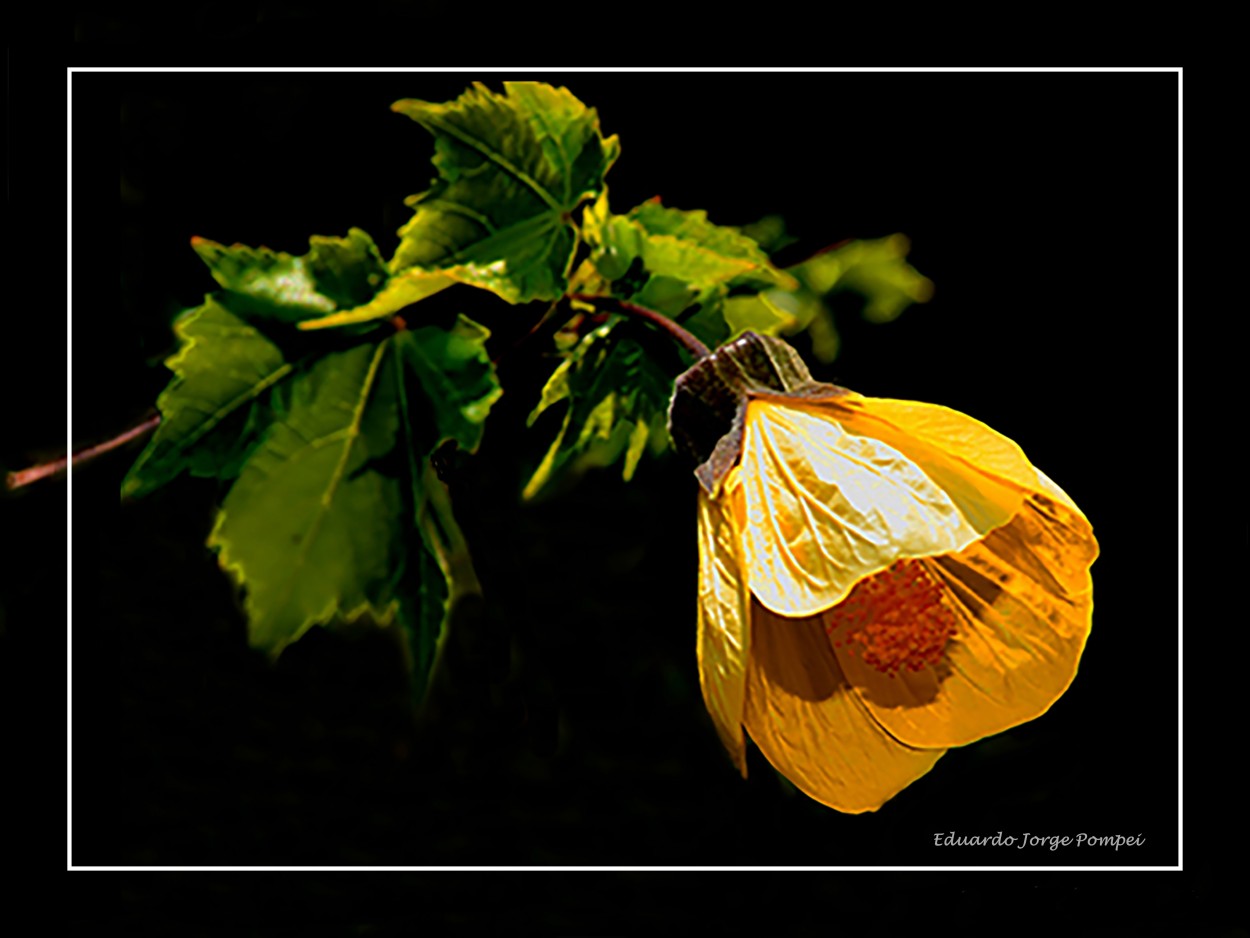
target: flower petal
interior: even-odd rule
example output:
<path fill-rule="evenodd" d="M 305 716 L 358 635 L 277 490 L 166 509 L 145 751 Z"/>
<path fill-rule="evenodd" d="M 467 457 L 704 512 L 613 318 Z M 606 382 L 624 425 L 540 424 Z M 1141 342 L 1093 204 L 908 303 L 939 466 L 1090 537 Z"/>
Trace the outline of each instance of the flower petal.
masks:
<path fill-rule="evenodd" d="M 830 608 L 842 600 L 858 580 L 881 570 L 903 557 L 920 557 L 959 551 L 981 535 L 944 489 L 902 452 L 885 442 L 849 432 L 834 418 L 836 404 L 756 399 L 748 403 L 740 477 L 741 493 L 732 499 L 743 536 L 743 560 L 750 590 L 766 608 L 783 615 L 807 616 Z"/>
<path fill-rule="evenodd" d="M 893 680 L 849 653 L 846 646 L 836 649 L 840 664 L 874 718 L 897 739 L 912 746 L 959 746 L 1026 722 L 1044 713 L 1072 682 L 1091 627 L 1092 585 L 1089 569 L 1099 551 L 1088 521 L 1070 505 L 1070 500 L 1046 478 L 1043 491 L 1031 495 L 1015 518 L 957 554 L 923 560 L 930 575 L 945 587 L 947 607 L 955 612 L 958 623 L 943 664 L 912 673 L 901 670 Z"/>
<path fill-rule="evenodd" d="M 949 408 L 922 402 L 855 396 L 822 405 L 849 432 L 870 437 L 900 450 L 944 490 L 980 535 L 1008 522 L 1019 510 L 1027 494 L 1039 489 L 1039 474 L 1016 443 L 976 419 Z"/>
<path fill-rule="evenodd" d="M 699 565 L 697 651 L 700 683 L 704 700 L 721 740 L 741 773 L 746 776 L 745 743 L 742 728 L 747 653 L 749 645 L 748 621 L 744 608 L 744 592 L 740 577 L 739 549 L 740 537 L 727 501 L 711 498 L 701 488 L 698 495 L 698 531 Z M 736 467 L 725 482 L 728 486 L 737 472 Z"/>
<path fill-rule="evenodd" d="M 874 810 L 930 769 L 945 750 L 911 748 L 896 741 L 873 720 L 846 680 L 829 643 L 821 615 L 802 619 L 780 617 L 753 601 L 751 608 L 751 653 L 747 672 L 745 722 L 747 731 L 772 765 L 806 794 L 828 806 L 850 814 Z"/>

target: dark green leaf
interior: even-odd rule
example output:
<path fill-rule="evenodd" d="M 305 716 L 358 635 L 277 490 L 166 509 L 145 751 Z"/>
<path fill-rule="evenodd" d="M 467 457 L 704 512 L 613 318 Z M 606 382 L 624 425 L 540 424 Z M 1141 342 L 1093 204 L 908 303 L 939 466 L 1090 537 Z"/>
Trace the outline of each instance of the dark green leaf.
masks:
<path fill-rule="evenodd" d="M 369 301 L 386 280 L 386 272 L 371 238 L 360 229 L 351 229 L 346 238 L 315 236 L 310 239 L 310 252 L 299 257 L 265 247 L 253 248 L 239 243 L 228 247 L 203 238 L 192 238 L 192 246 L 209 267 L 214 278 L 226 291 L 218 298 L 224 306 L 242 317 L 292 322 L 313 319 Z"/>
<path fill-rule="evenodd" d="M 348 309 L 368 303 L 386 280 L 386 269 L 379 252 L 371 237 L 361 229 L 351 228 L 346 238 L 315 236 L 310 237 L 310 250 L 307 256 L 307 265 L 320 293 L 330 298 L 339 309 Z"/>
<path fill-rule="evenodd" d="M 781 215 L 772 214 L 744 226 L 740 229 L 743 234 L 751 238 L 767 253 L 771 256 L 780 250 L 797 242 L 798 238 L 787 232 L 784 219 Z"/>
<path fill-rule="evenodd" d="M 401 522 L 411 526 L 408 536 L 410 546 L 399 582 L 397 615 L 414 704 L 421 706 L 427 692 L 432 671 L 445 638 L 449 611 L 451 567 L 449 541 L 460 534 L 451 515 L 446 490 L 433 475 L 419 439 L 419 421 L 410 404 L 409 381 L 402 368 L 394 371 L 396 397 L 399 403 L 400 428 L 405 446 L 405 476 L 408 488 L 408 509 Z M 442 518 L 432 503 L 432 493 L 445 509 Z"/>
<path fill-rule="evenodd" d="M 422 703 L 428 690 L 431 675 L 446 633 L 449 593 L 447 576 L 427 542 L 420 540 L 421 531 L 416 531 L 419 542 L 410 549 L 407 566 L 401 575 L 398 591 L 397 622 L 403 633 L 402 637 L 413 700 L 418 706 Z"/>
<path fill-rule="evenodd" d="M 460 315 L 450 331 L 437 326 L 420 326 L 397 334 L 394 340 L 407 374 L 411 375 L 423 392 L 420 399 L 432 413 L 415 412 L 411 425 L 419 429 L 417 439 L 424 453 L 430 452 L 445 440 L 453 440 L 462 448 L 471 452 L 476 450 L 480 442 L 483 424 L 492 405 L 503 394 L 485 346 L 489 331 L 466 317 Z"/>
<path fill-rule="evenodd" d="M 409 199 L 417 213 L 400 231 L 401 243 L 390 265 L 393 272 L 412 267 L 442 271 L 462 282 L 489 289 L 513 304 L 538 299 L 553 300 L 564 293 L 578 235 L 570 213 L 584 200 L 602 191 L 603 177 L 620 151 L 616 137 L 603 138 L 596 114 L 565 89 L 534 82 L 504 82 L 505 95 L 496 94 L 478 83 L 452 102 L 438 104 L 415 100 L 397 101 L 393 108 L 417 121 L 435 136 L 437 177 L 429 191 Z"/>
<path fill-rule="evenodd" d="M 569 403 L 560 432 L 522 493 L 527 499 L 536 496 L 560 473 L 595 466 L 607 466 L 623 459 L 623 476 L 628 482 L 648 444 L 659 450 L 666 442 L 665 416 L 674 383 L 637 341 L 625 335 L 623 320 L 615 319 L 587 335 L 553 374 L 529 420 L 531 425 L 544 411 L 562 400 Z"/>
<path fill-rule="evenodd" d="M 122 484 L 123 496 L 144 495 L 186 470 L 194 475 L 230 477 L 237 473 L 242 456 L 268 419 L 259 403 L 263 394 L 292 371 L 279 349 L 262 334 L 209 298 L 202 306 L 182 316 L 173 326 L 181 347 L 165 363 L 175 376 L 156 401 L 163 420 Z"/>

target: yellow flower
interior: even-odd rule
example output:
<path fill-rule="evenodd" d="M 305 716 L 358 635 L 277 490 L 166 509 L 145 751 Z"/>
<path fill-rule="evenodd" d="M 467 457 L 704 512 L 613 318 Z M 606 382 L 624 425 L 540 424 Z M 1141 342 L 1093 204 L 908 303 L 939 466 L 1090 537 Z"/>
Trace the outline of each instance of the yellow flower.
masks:
<path fill-rule="evenodd" d="M 1036 718 L 1047 710 L 1072 682 L 1090 629 L 1092 608 L 1091 565 L 1099 552 L 1090 524 L 1075 504 L 1008 439 L 969 416 L 932 404 L 867 397 L 811 379 L 800 358 L 784 341 L 747 334 L 703 360 L 679 379 L 670 412 L 670 431 L 679 446 L 699 459 L 698 661 L 704 700 L 722 741 L 745 776 L 745 730 L 769 761 L 807 795 L 842 812 L 870 812 L 931 769 L 944 752 Z"/>

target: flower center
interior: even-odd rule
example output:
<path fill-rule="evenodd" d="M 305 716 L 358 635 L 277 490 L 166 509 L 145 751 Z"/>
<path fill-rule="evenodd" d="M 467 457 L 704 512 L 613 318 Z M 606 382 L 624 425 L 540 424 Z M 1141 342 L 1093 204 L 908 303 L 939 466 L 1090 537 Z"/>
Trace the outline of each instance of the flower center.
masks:
<path fill-rule="evenodd" d="M 927 665 L 940 664 L 947 643 L 956 632 L 957 617 L 945 599 L 944 590 L 930 575 L 920 561 L 904 560 L 858 583 L 841 603 L 833 609 L 826 630 L 834 639 L 834 645 L 863 658 L 864 662 L 891 677 L 901 668 L 915 672 Z"/>

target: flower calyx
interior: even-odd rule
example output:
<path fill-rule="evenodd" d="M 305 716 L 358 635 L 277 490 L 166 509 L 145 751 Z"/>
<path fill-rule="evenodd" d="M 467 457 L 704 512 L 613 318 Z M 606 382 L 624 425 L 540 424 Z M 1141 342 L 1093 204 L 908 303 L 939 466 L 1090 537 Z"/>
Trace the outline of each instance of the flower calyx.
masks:
<path fill-rule="evenodd" d="M 741 456 L 747 404 L 753 399 L 827 400 L 852 393 L 836 385 L 814 381 L 798 353 L 782 339 L 746 332 L 699 361 L 677 378 L 669 409 L 668 431 L 677 449 L 694 458 L 698 464 L 694 474 L 708 495 L 717 495 L 725 477 Z"/>

